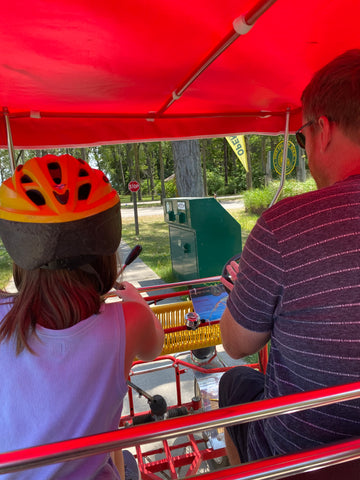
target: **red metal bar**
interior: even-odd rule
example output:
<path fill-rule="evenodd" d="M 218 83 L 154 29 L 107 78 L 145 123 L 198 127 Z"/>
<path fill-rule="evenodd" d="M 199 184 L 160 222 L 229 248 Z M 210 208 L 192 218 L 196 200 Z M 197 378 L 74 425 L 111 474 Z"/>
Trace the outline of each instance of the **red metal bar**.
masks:
<path fill-rule="evenodd" d="M 148 302 L 155 302 L 155 303 L 168 298 L 183 296 L 188 296 L 190 292 L 188 291 L 190 290 L 184 290 L 186 291 L 181 291 L 168 293 L 164 294 L 160 294 L 153 296 L 147 296 L 143 298 Z"/>
<path fill-rule="evenodd" d="M 221 276 L 214 276 L 210 277 L 206 277 L 198 279 L 194 279 L 185 281 L 175 282 L 167 284 L 150 285 L 146 287 L 141 287 L 137 289 L 140 292 L 146 292 L 171 288 L 176 288 L 180 287 L 200 284 L 213 283 L 220 282 Z"/>
<path fill-rule="evenodd" d="M 187 479 L 189 480 L 193 479 L 202 480 L 253 480 L 278 479 L 301 473 L 312 471 L 319 468 L 328 467 L 337 464 L 352 461 L 360 458 L 360 439 L 356 439 L 316 448 L 281 456 L 273 457 L 228 468 L 194 476 Z"/>
<path fill-rule="evenodd" d="M 213 373 L 219 373 L 227 371 L 232 367 L 211 368 L 213 369 L 205 368 L 201 367 L 201 366 L 190 363 L 170 355 L 166 355 L 155 358 L 154 362 L 165 360 L 171 360 L 174 364 L 178 364 L 183 366 L 206 374 Z M 140 364 L 149 363 L 144 361 L 139 360 L 133 363 L 133 367 Z M 249 364 L 246 366 L 253 368 L 259 368 L 259 364 L 258 363 L 254 364 Z"/>
<path fill-rule="evenodd" d="M 142 119 L 146 120 L 158 118 L 159 114 L 149 113 L 118 113 L 110 112 L 106 113 L 96 112 L 62 112 L 38 111 L 39 118 L 85 118 L 106 119 Z M 250 118 L 254 117 L 259 118 L 265 118 L 269 116 L 269 113 L 262 110 L 247 112 L 248 111 L 219 112 L 215 113 L 202 112 L 196 113 L 198 112 L 184 114 L 182 113 L 167 113 L 161 116 L 162 118 L 171 119 L 191 119 L 214 118 L 214 116 L 218 118 L 242 118 L 246 117 Z M 32 118 L 33 111 L 25 111 L 21 112 L 9 112 L 9 118 L 11 119 Z M 275 111 L 271 112 L 271 117 L 284 117 L 284 111 Z M 301 108 L 291 109 L 291 114 L 295 115 L 301 112 Z M 2 111 L 0 111 L 0 117 L 4 116 Z"/>
<path fill-rule="evenodd" d="M 177 362 L 175 366 L 176 385 L 176 389 L 178 402 L 178 406 L 180 406 L 182 405 L 181 388 L 180 376 L 182 371 L 179 369 L 178 364 Z"/>
<path fill-rule="evenodd" d="M 189 438 L 193 452 L 193 461 L 192 461 L 187 473 L 186 472 L 186 477 L 187 477 L 194 473 L 195 474 L 198 470 L 202 461 L 202 456 L 195 440 L 194 436 L 190 434 Z"/>
<path fill-rule="evenodd" d="M 266 372 L 267 365 L 268 361 L 268 345 L 266 345 L 258 352 L 259 362 L 259 368 L 261 372 L 265 374 Z"/>
<path fill-rule="evenodd" d="M 304 392 L 272 399 L 253 402 L 243 405 L 224 408 L 166 420 L 105 433 L 38 446 L 0 454 L 0 474 L 23 470 L 48 464 L 57 463 L 84 457 L 91 455 L 151 442 L 161 441 L 170 438 L 205 430 L 212 427 L 228 426 L 296 411 L 306 410 L 307 409 L 360 397 L 360 382 L 308 392 Z M 360 458 L 360 439 L 342 443 L 338 450 L 343 454 L 351 450 L 347 458 Z"/>
<path fill-rule="evenodd" d="M 188 330 L 187 326 L 185 325 L 179 325 L 181 326 L 165 328 L 163 329 L 165 333 L 172 333 L 174 332 Z M 200 328 L 208 327 L 212 325 L 215 325 L 220 323 L 220 320 L 213 320 L 213 321 L 202 323 L 198 326 L 196 330 Z"/>
<path fill-rule="evenodd" d="M 189 435 L 189 440 L 183 443 L 169 446 L 169 448 L 166 453 L 169 457 L 174 450 L 184 449 L 188 450 L 190 447 L 194 451 L 183 454 L 184 455 L 171 456 L 171 461 L 176 468 L 187 466 L 190 466 L 191 471 L 195 473 L 200 464 L 205 461 L 220 457 L 225 455 L 225 449 L 222 448 L 215 451 L 211 449 L 207 448 L 200 450 L 198 446 L 200 444 L 204 444 L 206 440 L 200 439 L 195 439 L 194 435 Z M 162 472 L 167 469 L 169 460 L 166 458 L 165 458 L 148 463 L 139 462 L 139 466 L 143 480 L 152 479 L 156 478 L 157 480 L 161 477 L 154 476 L 151 474 Z M 159 448 L 139 453 L 142 458 L 161 454 L 164 455 L 165 448 Z M 188 477 L 189 473 L 188 471 L 184 476 Z"/>
<path fill-rule="evenodd" d="M 174 480 L 177 479 L 177 476 L 174 463 L 172 460 L 172 456 L 171 455 L 169 446 L 167 441 L 165 441 L 163 442 L 164 446 L 164 449 L 167 460 L 168 458 L 167 465 L 167 466 L 170 471 L 171 478 Z"/>

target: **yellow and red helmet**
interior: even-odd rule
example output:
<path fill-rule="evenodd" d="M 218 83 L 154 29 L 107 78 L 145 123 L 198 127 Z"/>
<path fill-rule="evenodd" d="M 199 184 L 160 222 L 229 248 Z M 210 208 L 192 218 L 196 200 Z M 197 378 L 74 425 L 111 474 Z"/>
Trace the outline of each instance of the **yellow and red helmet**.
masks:
<path fill-rule="evenodd" d="M 16 264 L 25 269 L 30 270 L 45 266 L 52 268 L 73 268 L 84 263 L 88 263 L 88 257 L 100 255 L 110 255 L 116 251 L 119 245 L 121 236 L 120 199 L 117 193 L 110 184 L 108 179 L 101 171 L 91 168 L 86 162 L 68 155 L 47 155 L 41 158 L 32 158 L 23 165 L 17 166 L 14 175 L 0 185 L 0 235 L 7 251 Z"/>

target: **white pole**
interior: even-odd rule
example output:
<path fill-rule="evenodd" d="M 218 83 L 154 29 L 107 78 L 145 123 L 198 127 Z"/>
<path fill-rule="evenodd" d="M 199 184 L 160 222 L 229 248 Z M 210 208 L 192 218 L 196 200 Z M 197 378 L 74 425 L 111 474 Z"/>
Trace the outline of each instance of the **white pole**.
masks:
<path fill-rule="evenodd" d="M 279 188 L 275 195 L 270 204 L 270 208 L 275 203 L 280 195 L 282 189 L 284 184 L 286 173 L 287 154 L 288 150 L 288 143 L 289 127 L 290 109 L 287 109 L 286 114 L 286 121 L 284 137 L 284 142 L 283 155 L 282 166 L 280 183 Z"/>
<path fill-rule="evenodd" d="M 7 135 L 7 143 L 9 155 L 10 163 L 11 170 L 13 175 L 15 169 L 15 153 L 13 145 L 11 130 L 9 116 L 8 108 L 7 107 L 3 107 L 3 112 L 5 120 Z"/>

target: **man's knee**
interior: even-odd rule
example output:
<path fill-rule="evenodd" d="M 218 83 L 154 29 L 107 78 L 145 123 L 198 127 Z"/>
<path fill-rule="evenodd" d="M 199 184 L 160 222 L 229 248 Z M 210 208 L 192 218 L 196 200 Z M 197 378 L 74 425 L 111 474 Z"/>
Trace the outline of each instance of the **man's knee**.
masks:
<path fill-rule="evenodd" d="M 264 385 L 264 375 L 260 372 L 252 368 L 244 366 L 240 366 L 232 368 L 226 372 L 224 374 L 221 378 L 219 384 L 219 406 L 220 408 L 249 402 L 255 400 L 263 393 Z"/>

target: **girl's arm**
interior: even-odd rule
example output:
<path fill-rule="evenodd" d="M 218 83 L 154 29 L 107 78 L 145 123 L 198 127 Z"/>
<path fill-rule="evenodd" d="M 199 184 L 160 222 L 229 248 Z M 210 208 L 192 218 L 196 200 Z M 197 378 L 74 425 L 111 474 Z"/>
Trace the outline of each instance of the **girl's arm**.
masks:
<path fill-rule="evenodd" d="M 146 361 L 152 360 L 161 353 L 163 347 L 164 337 L 164 332 L 160 322 L 147 303 L 139 293 L 134 286 L 127 282 L 122 282 L 122 288 L 117 292 L 119 296 L 123 301 L 123 310 L 125 319 L 126 331 L 126 359 L 125 363 L 126 377 L 130 369 L 132 363 L 135 358 Z"/>

